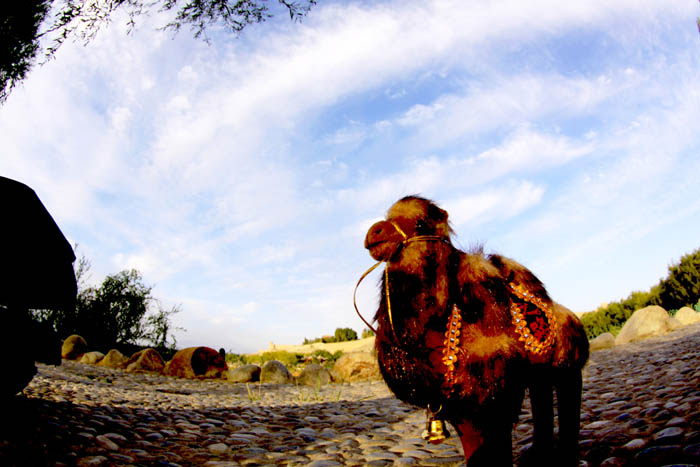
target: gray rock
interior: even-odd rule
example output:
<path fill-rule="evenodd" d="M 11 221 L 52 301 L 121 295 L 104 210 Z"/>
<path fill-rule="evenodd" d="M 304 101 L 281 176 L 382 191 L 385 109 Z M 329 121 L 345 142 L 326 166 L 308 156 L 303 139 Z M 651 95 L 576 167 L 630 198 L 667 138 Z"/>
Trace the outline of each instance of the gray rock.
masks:
<path fill-rule="evenodd" d="M 107 465 L 108 461 L 107 457 L 101 456 L 90 456 L 80 459 L 77 464 L 79 466 L 77 467 L 95 466 Z"/>
<path fill-rule="evenodd" d="M 102 366 L 110 368 L 119 368 L 129 359 L 119 351 L 115 349 L 111 349 L 97 364 L 98 366 Z"/>
<path fill-rule="evenodd" d="M 87 344 L 84 338 L 76 334 L 74 334 L 65 339 L 62 345 L 61 354 L 62 358 L 69 360 L 78 360 L 81 356 L 87 352 Z"/>
<path fill-rule="evenodd" d="M 691 308 L 687 307 L 684 307 L 678 310 L 674 316 L 674 319 L 678 321 L 682 326 L 686 326 L 700 322 L 700 314 Z"/>
<path fill-rule="evenodd" d="M 229 451 L 227 450 L 229 449 L 227 445 L 223 443 L 215 443 L 208 446 L 208 450 L 212 453 L 222 455 L 220 454 L 224 454 Z"/>
<path fill-rule="evenodd" d="M 271 383 L 282 384 L 291 383 L 293 379 L 291 374 L 284 364 L 276 360 L 271 360 L 264 363 L 261 369 L 260 381 L 264 383 Z"/>
<path fill-rule="evenodd" d="M 656 443 L 663 444 L 676 444 L 682 441 L 684 436 L 684 433 L 682 429 L 676 426 L 672 426 L 664 429 L 655 434 L 654 434 L 653 438 Z"/>
<path fill-rule="evenodd" d="M 107 437 L 103 435 L 100 435 L 95 438 L 98 444 L 104 449 L 111 451 L 117 451 L 119 450 L 119 446 L 113 441 Z"/>
<path fill-rule="evenodd" d="M 302 371 L 296 381 L 300 384 L 310 386 L 317 386 L 329 384 L 332 381 L 331 374 L 327 369 L 317 364 L 308 364 Z"/>
<path fill-rule="evenodd" d="M 124 363 L 123 366 L 126 372 L 140 373 L 147 372 L 162 372 L 165 366 L 165 364 L 161 356 L 155 349 L 147 348 L 132 355 L 129 360 Z"/>
<path fill-rule="evenodd" d="M 376 356 L 368 352 L 352 352 L 345 354 L 338 359 L 335 364 L 333 369 L 333 373 L 336 378 L 342 381 L 351 382 L 361 381 L 380 380 L 381 376 Z"/>
<path fill-rule="evenodd" d="M 620 345 L 645 339 L 651 337 L 665 334 L 670 330 L 669 323 L 669 315 L 662 307 L 654 305 L 635 311 L 622 328 L 616 339 L 615 344 Z"/>
<path fill-rule="evenodd" d="M 251 364 L 248 364 L 227 370 L 224 374 L 224 378 L 233 383 L 237 383 L 256 382 L 260 380 L 261 368 L 257 365 Z"/>
<path fill-rule="evenodd" d="M 631 451 L 636 451 L 646 446 L 646 441 L 642 439 L 637 438 L 630 441 L 624 445 L 623 444 L 622 449 L 628 450 Z"/>
<path fill-rule="evenodd" d="M 610 348 L 615 345 L 615 338 L 611 332 L 605 332 L 596 337 L 590 341 L 590 351 L 600 350 Z"/>
<path fill-rule="evenodd" d="M 103 359 L 105 355 L 98 351 L 91 351 L 93 352 L 88 352 L 82 355 L 78 361 L 85 364 L 96 364 Z"/>

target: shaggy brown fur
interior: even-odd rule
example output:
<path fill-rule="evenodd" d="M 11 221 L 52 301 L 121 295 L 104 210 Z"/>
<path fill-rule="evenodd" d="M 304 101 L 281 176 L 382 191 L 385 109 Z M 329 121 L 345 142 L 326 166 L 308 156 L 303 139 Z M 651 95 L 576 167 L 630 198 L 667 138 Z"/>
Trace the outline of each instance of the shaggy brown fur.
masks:
<path fill-rule="evenodd" d="M 520 411 L 525 390 L 529 388 L 533 408 L 535 435 L 530 457 L 536 462 L 544 458 L 547 465 L 575 464 L 577 459 L 582 379 L 581 371 L 588 357 L 588 343 L 580 321 L 571 311 L 551 301 L 542 283 L 526 268 L 513 260 L 497 255 L 486 255 L 479 251 L 467 253 L 452 246 L 447 213 L 430 201 L 416 196 L 400 199 L 389 209 L 387 219 L 374 224 L 367 233 L 365 245 L 374 259 L 386 262 L 393 330 L 388 312 L 387 294 L 383 292 L 375 318 L 378 323 L 376 345 L 381 371 L 389 387 L 401 400 L 439 412 L 438 416 L 450 422 L 457 430 L 463 446 L 467 465 L 512 466 L 511 431 Z M 510 302 L 517 299 L 508 287 L 510 283 L 519 284 L 552 308 L 555 318 L 553 350 L 540 355 L 528 351 L 515 332 L 510 310 Z M 444 335 L 453 304 L 462 312 L 461 337 L 455 371 L 455 384 L 445 387 L 446 366 L 443 362 Z M 553 388 L 557 391 L 559 426 L 559 461 L 553 461 Z M 431 239 L 405 242 L 404 235 L 408 238 L 429 235 Z"/>

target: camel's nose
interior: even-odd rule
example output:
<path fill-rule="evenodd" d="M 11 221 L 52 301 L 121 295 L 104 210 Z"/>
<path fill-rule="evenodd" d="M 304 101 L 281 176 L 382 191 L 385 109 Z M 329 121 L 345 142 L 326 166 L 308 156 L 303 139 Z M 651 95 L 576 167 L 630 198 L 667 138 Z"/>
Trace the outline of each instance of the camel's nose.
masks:
<path fill-rule="evenodd" d="M 370 227 L 365 238 L 364 246 L 367 248 L 373 243 L 375 242 L 378 237 L 379 239 L 384 232 L 385 234 L 386 221 L 379 221 Z"/>
<path fill-rule="evenodd" d="M 375 224 L 371 227 L 369 231 L 369 235 L 376 236 L 380 235 L 383 233 L 384 229 L 384 223 L 383 221 Z"/>

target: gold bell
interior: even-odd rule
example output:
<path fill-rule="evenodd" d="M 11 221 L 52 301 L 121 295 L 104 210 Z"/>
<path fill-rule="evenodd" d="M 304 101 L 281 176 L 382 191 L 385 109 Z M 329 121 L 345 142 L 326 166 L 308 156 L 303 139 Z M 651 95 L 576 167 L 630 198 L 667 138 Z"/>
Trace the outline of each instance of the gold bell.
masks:
<path fill-rule="evenodd" d="M 436 419 L 430 416 L 427 422 L 426 427 L 422 434 L 422 438 L 432 444 L 439 444 L 443 442 L 450 437 L 450 434 L 442 420 Z"/>

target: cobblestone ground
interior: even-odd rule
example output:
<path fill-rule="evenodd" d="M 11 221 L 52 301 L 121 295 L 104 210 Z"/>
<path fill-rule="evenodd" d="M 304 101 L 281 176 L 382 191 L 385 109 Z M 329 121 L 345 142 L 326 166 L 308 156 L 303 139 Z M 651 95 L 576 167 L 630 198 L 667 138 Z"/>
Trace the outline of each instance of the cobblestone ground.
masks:
<path fill-rule="evenodd" d="M 426 444 L 419 436 L 425 424 L 424 413 L 395 399 L 382 382 L 330 385 L 318 389 L 288 385 L 231 384 L 221 381 L 188 381 L 153 375 L 133 375 L 114 370 L 65 361 L 60 367 L 39 366 L 39 373 L 21 395 L 4 405 L 0 431 L 0 466 L 39 466 L 46 465 L 225 466 L 308 465 L 316 467 L 347 465 L 464 466 L 458 439 L 452 438 L 440 446 Z M 700 326 L 693 325 L 662 337 L 594 353 L 585 369 L 581 441 L 582 466 L 633 466 L 700 465 Z M 532 439 L 531 417 L 527 403 L 513 432 L 514 461 Z"/>

